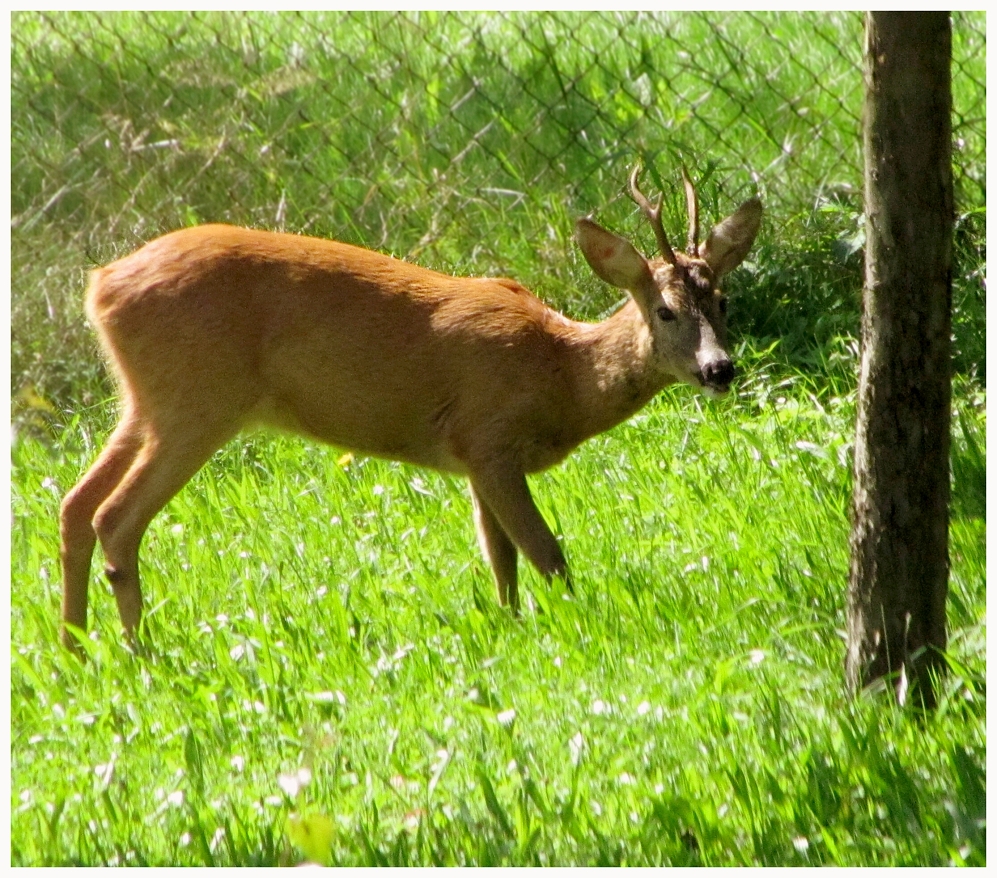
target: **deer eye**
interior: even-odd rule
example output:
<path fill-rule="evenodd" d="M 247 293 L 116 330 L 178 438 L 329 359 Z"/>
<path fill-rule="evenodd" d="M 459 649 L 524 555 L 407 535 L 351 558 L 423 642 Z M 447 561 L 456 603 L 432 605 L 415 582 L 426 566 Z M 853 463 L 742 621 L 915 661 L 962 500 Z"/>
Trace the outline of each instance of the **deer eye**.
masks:
<path fill-rule="evenodd" d="M 726 315 L 728 307 L 728 300 L 726 296 L 722 296 L 719 300 L 719 310 L 722 315 Z"/>
<path fill-rule="evenodd" d="M 657 316 L 663 321 L 672 321 L 676 319 L 676 315 L 672 310 L 665 306 L 657 308 Z"/>

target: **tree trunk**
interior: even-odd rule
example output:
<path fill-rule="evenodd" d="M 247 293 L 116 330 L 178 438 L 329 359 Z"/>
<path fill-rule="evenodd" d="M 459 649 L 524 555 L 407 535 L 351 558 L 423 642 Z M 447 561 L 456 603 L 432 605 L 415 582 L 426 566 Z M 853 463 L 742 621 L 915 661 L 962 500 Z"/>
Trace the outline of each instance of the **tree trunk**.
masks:
<path fill-rule="evenodd" d="M 951 276 L 953 205 L 951 165 L 951 29 L 949 13 L 869 12 L 866 27 L 864 136 L 866 244 L 852 520 L 850 577 L 848 590 L 846 680 L 852 694 L 885 677 L 903 704 L 913 684 L 926 705 L 934 703 L 931 677 L 942 669 L 946 637 L 945 610 L 948 574 L 948 507 L 949 503 Z"/>

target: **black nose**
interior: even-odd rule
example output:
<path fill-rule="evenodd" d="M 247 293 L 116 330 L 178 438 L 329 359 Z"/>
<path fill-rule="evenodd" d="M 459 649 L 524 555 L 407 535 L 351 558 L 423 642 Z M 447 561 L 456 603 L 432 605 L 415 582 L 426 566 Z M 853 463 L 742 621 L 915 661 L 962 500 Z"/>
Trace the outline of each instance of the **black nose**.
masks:
<path fill-rule="evenodd" d="M 723 359 L 710 362 L 702 370 L 704 382 L 709 385 L 725 386 L 731 383 L 735 375 L 735 367 L 730 359 Z"/>

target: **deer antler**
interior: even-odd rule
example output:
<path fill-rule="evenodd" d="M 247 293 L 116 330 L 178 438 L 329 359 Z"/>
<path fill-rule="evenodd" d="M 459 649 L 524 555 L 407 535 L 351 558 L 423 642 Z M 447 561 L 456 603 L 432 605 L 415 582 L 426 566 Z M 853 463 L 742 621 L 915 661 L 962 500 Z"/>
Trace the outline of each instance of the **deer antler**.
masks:
<path fill-rule="evenodd" d="M 661 219 L 661 211 L 663 200 L 663 192 L 659 198 L 657 207 L 652 207 L 649 201 L 638 189 L 637 182 L 640 171 L 639 163 L 633 170 L 630 179 L 630 191 L 633 199 L 641 209 L 651 226 L 657 239 L 660 250 L 665 261 L 674 266 L 676 262 L 675 254 L 668 242 Z"/>
<path fill-rule="evenodd" d="M 689 255 L 695 257 L 699 257 L 699 209 L 697 193 L 684 165 L 681 169 L 686 196 L 690 225 L 687 251 Z"/>

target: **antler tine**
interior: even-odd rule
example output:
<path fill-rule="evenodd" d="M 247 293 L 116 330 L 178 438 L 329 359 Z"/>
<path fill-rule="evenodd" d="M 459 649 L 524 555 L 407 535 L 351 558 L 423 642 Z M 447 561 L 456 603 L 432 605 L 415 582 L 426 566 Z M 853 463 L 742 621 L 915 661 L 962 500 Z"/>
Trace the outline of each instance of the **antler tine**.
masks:
<path fill-rule="evenodd" d="M 690 225 L 687 252 L 694 257 L 699 257 L 699 209 L 697 193 L 684 165 L 681 169 L 686 196 Z"/>
<path fill-rule="evenodd" d="M 640 171 L 639 163 L 633 170 L 630 179 L 630 189 L 632 198 L 638 205 L 649 222 L 656 236 L 660 250 L 665 261 L 674 266 L 676 262 L 675 254 L 668 242 L 661 219 L 661 211 L 663 200 L 663 192 L 659 198 L 656 208 L 652 207 L 649 201 L 639 190 L 637 186 L 637 181 Z"/>

